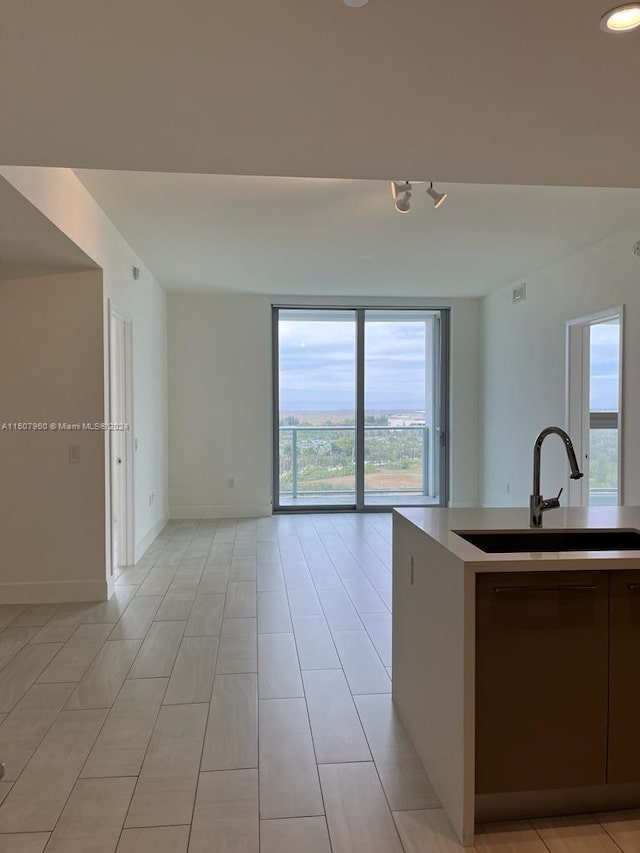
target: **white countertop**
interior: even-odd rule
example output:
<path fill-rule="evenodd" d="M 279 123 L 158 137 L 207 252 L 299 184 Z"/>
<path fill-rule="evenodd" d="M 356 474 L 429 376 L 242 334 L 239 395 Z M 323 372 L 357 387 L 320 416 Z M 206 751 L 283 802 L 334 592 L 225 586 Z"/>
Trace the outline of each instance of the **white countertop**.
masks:
<path fill-rule="evenodd" d="M 529 530 L 529 508 L 481 508 L 455 509 L 410 507 L 394 510 L 394 514 L 401 516 L 464 562 L 465 567 L 475 572 L 496 572 L 503 571 L 640 569 L 640 550 L 501 553 L 486 553 L 460 537 L 454 531 L 484 531 Z M 592 507 L 588 508 L 562 508 L 545 512 L 542 530 L 603 529 L 640 529 L 640 507 Z"/>

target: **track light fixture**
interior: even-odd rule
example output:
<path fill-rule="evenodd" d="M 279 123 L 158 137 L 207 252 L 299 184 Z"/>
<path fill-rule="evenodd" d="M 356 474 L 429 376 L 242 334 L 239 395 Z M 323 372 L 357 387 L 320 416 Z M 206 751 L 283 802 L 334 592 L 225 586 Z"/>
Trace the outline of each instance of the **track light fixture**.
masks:
<path fill-rule="evenodd" d="M 412 196 L 412 184 L 408 181 L 403 182 L 393 181 L 391 184 L 391 188 L 392 198 L 394 199 L 396 211 L 400 213 L 408 213 L 410 210 L 410 200 Z"/>
<path fill-rule="evenodd" d="M 433 182 L 431 182 L 429 188 L 427 188 L 426 192 L 434 202 L 434 207 L 437 209 L 446 201 L 447 197 L 447 193 L 438 193 L 433 187 Z"/>

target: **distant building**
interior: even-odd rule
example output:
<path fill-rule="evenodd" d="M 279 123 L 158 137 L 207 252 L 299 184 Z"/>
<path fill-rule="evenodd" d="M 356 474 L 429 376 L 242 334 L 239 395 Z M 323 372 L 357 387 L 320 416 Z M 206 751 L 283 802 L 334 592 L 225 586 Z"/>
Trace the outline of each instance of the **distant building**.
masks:
<path fill-rule="evenodd" d="M 392 427 L 411 426 L 425 426 L 426 422 L 425 416 L 425 412 L 411 412 L 409 413 L 400 413 L 388 415 L 388 426 Z"/>

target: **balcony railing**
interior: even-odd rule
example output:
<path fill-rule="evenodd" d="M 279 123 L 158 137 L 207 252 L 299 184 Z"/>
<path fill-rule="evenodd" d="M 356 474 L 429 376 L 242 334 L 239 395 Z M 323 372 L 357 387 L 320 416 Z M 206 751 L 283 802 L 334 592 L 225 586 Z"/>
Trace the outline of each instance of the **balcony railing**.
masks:
<path fill-rule="evenodd" d="M 280 496 L 295 499 L 309 497 L 352 495 L 355 491 L 355 426 L 326 425 L 322 426 L 280 425 Z M 430 430 L 426 425 L 396 426 L 366 424 L 365 428 L 365 495 L 429 495 Z M 376 469 L 381 473 L 396 474 L 400 485 L 372 488 L 366 486 L 367 475 L 373 474 Z M 421 485 L 401 485 L 403 466 L 416 460 L 420 461 Z M 322 480 L 354 476 L 354 488 L 321 486 Z M 402 435 L 407 446 L 393 448 L 382 444 L 386 432 L 388 441 L 394 433 Z M 391 459 L 391 449 L 400 458 Z M 313 475 L 305 481 L 305 475 L 311 471 Z M 345 467 L 353 469 L 345 474 Z M 345 445 L 345 437 L 351 439 Z"/>

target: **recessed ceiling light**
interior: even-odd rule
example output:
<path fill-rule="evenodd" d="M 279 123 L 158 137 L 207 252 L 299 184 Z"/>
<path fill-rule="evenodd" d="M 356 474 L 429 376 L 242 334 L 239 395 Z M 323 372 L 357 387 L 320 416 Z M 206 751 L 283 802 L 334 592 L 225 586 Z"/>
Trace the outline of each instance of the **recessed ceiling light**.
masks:
<path fill-rule="evenodd" d="M 640 27 L 640 3 L 634 3 L 616 7 L 608 11 L 601 19 L 600 26 L 603 31 L 610 33 L 618 33 L 631 31 Z"/>
<path fill-rule="evenodd" d="M 343 0 L 344 5 L 351 7 L 361 7 L 367 4 L 370 0 Z"/>

